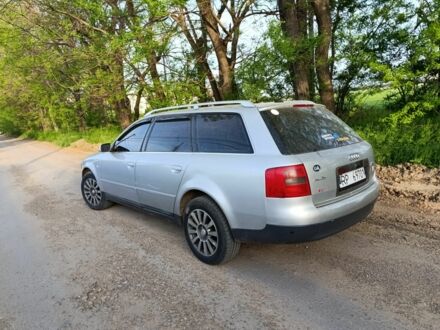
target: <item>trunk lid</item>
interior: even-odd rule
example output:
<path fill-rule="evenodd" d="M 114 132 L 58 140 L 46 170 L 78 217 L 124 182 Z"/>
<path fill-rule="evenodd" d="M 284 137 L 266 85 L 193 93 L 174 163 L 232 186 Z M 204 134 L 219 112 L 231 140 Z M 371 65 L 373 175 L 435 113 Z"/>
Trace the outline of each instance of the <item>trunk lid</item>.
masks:
<path fill-rule="evenodd" d="M 371 166 L 374 160 L 371 146 L 365 142 L 361 142 L 355 144 L 334 149 L 325 150 L 298 155 L 296 155 L 303 163 L 306 169 L 308 175 L 312 196 L 313 203 L 318 207 L 326 205 L 347 197 L 361 190 L 367 185 L 371 178 Z M 347 176 L 351 177 L 345 181 L 344 180 Z"/>
<path fill-rule="evenodd" d="M 260 113 L 281 153 L 285 155 L 293 155 L 303 163 L 306 169 L 310 185 L 313 203 L 318 207 L 337 201 L 358 192 L 368 185 L 371 176 L 370 169 L 374 161 L 373 151 L 370 145 L 359 137 L 349 126 L 323 106 L 309 102 L 305 103 L 299 102 L 287 103 L 262 108 Z"/>

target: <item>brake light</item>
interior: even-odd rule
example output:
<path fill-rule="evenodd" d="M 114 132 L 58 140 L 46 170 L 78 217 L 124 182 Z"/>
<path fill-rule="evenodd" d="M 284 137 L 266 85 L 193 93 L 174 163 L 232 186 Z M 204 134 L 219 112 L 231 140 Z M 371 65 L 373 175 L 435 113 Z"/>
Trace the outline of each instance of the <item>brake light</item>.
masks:
<path fill-rule="evenodd" d="M 308 178 L 306 170 L 303 164 L 295 165 L 283 167 L 271 168 L 266 170 L 265 175 L 266 193 L 266 197 L 278 198 L 299 197 L 311 195 L 311 192 Z"/>
<path fill-rule="evenodd" d="M 313 104 L 308 103 L 304 104 L 294 104 L 293 107 L 312 107 L 315 105 Z"/>

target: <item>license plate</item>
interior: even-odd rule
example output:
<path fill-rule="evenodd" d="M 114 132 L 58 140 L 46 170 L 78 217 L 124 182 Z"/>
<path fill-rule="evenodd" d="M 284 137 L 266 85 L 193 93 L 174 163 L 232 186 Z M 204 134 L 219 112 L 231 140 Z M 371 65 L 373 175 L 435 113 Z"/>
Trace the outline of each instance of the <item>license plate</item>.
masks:
<path fill-rule="evenodd" d="M 364 167 L 363 167 L 350 171 L 346 172 L 340 175 L 339 176 L 339 188 L 344 188 L 354 184 L 365 179 L 366 179 L 366 175 Z"/>

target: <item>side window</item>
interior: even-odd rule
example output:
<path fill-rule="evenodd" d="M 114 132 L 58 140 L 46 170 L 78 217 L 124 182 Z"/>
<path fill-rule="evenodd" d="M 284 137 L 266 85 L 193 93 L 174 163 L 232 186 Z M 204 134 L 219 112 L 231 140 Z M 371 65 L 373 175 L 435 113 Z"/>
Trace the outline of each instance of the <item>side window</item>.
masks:
<path fill-rule="evenodd" d="M 202 114 L 196 115 L 196 135 L 195 142 L 198 152 L 223 153 L 253 153 L 253 151 L 240 115 L 231 113 L 219 113 L 215 114 Z"/>
<path fill-rule="evenodd" d="M 185 119 L 158 121 L 154 124 L 148 141 L 146 151 L 149 152 L 190 152 L 191 148 L 190 119 L 186 118 Z"/>
<path fill-rule="evenodd" d="M 115 144 L 114 151 L 119 152 L 139 152 L 141 148 L 143 140 L 150 125 L 150 123 L 143 123 L 134 127 L 128 131 L 122 136 L 119 138 Z"/>

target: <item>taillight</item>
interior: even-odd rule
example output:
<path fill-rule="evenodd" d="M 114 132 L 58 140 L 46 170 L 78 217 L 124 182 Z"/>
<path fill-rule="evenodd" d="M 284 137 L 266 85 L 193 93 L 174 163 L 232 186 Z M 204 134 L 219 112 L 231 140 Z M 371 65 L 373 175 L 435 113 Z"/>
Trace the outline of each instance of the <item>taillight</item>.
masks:
<path fill-rule="evenodd" d="M 271 168 L 266 170 L 265 175 L 266 193 L 266 197 L 282 198 L 307 196 L 311 194 L 309 182 L 306 170 L 303 164 L 295 165 L 283 167 Z"/>

